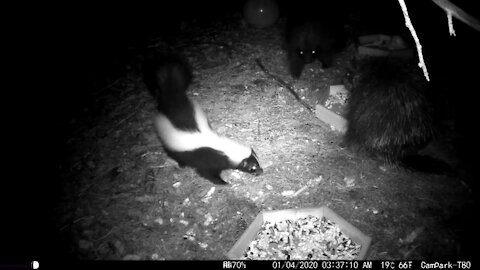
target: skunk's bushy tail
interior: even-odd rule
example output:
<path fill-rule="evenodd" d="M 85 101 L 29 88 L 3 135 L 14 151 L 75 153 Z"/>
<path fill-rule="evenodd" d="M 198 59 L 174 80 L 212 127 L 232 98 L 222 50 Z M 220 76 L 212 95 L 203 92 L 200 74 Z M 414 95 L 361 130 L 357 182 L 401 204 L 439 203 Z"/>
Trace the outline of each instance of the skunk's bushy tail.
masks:
<path fill-rule="evenodd" d="M 187 60 L 182 56 L 176 53 L 151 51 L 146 54 L 143 69 L 144 81 L 149 91 L 155 99 L 157 103 L 157 109 L 161 112 L 168 116 L 174 115 L 179 108 L 189 107 L 189 101 L 186 95 L 186 92 L 193 78 L 191 68 Z"/>

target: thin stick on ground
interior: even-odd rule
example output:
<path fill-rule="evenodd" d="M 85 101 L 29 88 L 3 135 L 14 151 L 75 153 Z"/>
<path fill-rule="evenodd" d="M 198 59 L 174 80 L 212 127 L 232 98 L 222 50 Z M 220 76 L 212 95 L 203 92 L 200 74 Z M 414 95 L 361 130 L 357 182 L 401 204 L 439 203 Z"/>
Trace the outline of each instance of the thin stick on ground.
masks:
<path fill-rule="evenodd" d="M 115 227 L 114 225 L 109 232 L 103 236 L 99 238 L 94 240 L 96 242 L 101 240 L 105 238 L 111 234 L 115 229 L 117 229 L 116 225 Z"/>
<path fill-rule="evenodd" d="M 270 77 L 274 79 L 279 83 L 289 90 L 294 96 L 296 99 L 298 101 L 306 108 L 311 112 L 314 112 L 314 110 L 305 102 L 301 99 L 295 91 L 292 86 L 291 86 L 287 83 L 281 79 L 276 76 L 275 76 L 269 72 L 268 71 L 261 62 L 260 59 L 257 59 L 255 60 L 257 64 L 262 70 L 262 71 Z"/>

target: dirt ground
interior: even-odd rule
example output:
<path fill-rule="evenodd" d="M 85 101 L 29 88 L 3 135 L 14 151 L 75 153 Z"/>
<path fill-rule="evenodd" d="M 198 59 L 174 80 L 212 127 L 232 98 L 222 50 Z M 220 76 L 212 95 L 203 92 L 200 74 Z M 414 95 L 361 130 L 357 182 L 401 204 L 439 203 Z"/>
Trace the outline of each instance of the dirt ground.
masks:
<path fill-rule="evenodd" d="M 94 101 L 83 117 L 76 119 L 74 131 L 65 145 L 65 158 L 61 167 L 62 197 L 55 210 L 56 228 L 65 254 L 76 259 L 109 260 L 209 260 L 226 259 L 226 254 L 257 215 L 264 210 L 327 206 L 373 239 L 367 259 L 455 259 L 468 256 L 470 227 L 472 223 L 473 195 L 470 187 L 461 176 L 427 175 L 384 166 L 379 162 L 339 147 L 343 135 L 321 121 L 301 105 L 286 88 L 262 72 L 255 60 L 259 59 L 269 72 L 289 83 L 308 105 L 313 106 L 325 100 L 330 85 L 347 84 L 346 75 L 351 69 L 351 61 L 356 52 L 352 44 L 340 54 L 333 68 L 322 69 L 319 61 L 307 66 L 299 80 L 293 80 L 288 72 L 282 36 L 282 21 L 270 28 L 259 29 L 248 26 L 237 16 L 227 21 L 196 29 L 194 23 L 173 43 L 167 44 L 186 54 L 193 67 L 195 79 L 188 94 L 201 105 L 209 116 L 213 128 L 220 134 L 252 146 L 258 155 L 265 174 L 257 177 L 235 171 L 226 171 L 221 175 L 231 186 L 218 187 L 201 178 L 191 168 L 181 169 L 165 153 L 152 128 L 151 118 L 155 111 L 154 102 L 147 92 L 138 69 L 142 57 L 133 57 L 126 72 L 94 93 Z M 449 140 L 436 142 L 443 147 L 443 156 L 449 156 Z M 163 40 L 152 38 L 150 46 L 164 46 Z M 292 197 L 287 191 L 302 191 Z"/>

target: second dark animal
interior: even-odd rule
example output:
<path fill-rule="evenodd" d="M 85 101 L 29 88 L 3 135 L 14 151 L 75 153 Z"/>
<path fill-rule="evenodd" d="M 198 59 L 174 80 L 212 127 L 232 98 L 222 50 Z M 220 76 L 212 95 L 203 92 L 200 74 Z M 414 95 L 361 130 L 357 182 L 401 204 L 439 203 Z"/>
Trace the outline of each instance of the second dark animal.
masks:
<path fill-rule="evenodd" d="M 301 75 L 305 65 L 311 63 L 315 60 L 319 60 L 322 64 L 322 68 L 328 68 L 332 66 L 335 55 L 341 51 L 344 47 L 346 42 L 346 34 L 344 28 L 344 22 L 342 14 L 338 6 L 331 4 L 309 4 L 309 1 L 302 1 L 294 6 L 287 17 L 286 38 L 289 67 L 290 72 L 293 78 L 298 79 Z"/>

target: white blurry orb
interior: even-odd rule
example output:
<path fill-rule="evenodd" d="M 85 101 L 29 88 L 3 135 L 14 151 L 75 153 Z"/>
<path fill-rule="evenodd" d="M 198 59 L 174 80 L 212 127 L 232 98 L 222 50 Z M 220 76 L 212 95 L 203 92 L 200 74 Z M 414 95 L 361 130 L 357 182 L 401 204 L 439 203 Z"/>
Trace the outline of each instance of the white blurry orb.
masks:
<path fill-rule="evenodd" d="M 37 261 L 33 261 L 31 264 L 32 269 L 38 269 L 39 267 L 39 262 Z"/>
<path fill-rule="evenodd" d="M 244 7 L 244 18 L 246 22 L 253 26 L 260 28 L 268 27 L 274 24 L 278 18 L 279 14 L 279 9 L 276 0 L 247 0 Z"/>

